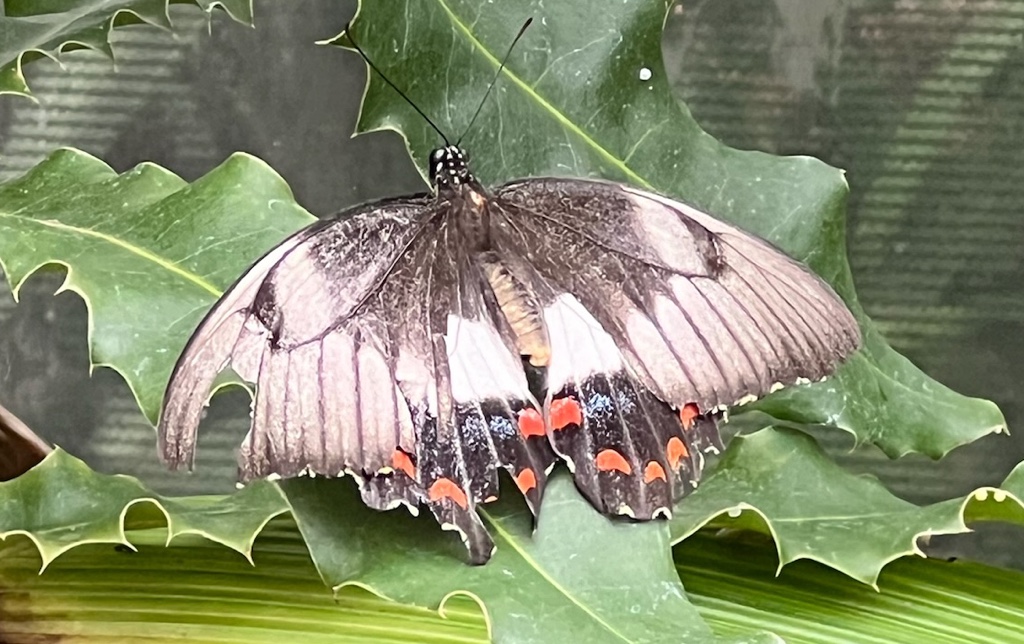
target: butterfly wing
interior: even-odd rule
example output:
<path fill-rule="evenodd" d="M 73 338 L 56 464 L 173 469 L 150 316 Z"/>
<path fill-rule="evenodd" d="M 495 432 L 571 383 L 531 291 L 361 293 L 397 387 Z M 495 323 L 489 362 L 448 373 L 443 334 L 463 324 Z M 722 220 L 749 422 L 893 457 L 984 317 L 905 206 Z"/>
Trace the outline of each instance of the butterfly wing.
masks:
<path fill-rule="evenodd" d="M 530 393 L 522 367 L 483 278 L 458 245 L 443 203 L 426 198 L 388 201 L 367 206 L 342 219 L 319 222 L 287 240 L 264 256 L 222 297 L 200 325 L 177 363 L 166 393 L 159 425 L 160 451 L 170 465 L 192 464 L 198 422 L 217 375 L 229 366 L 243 379 L 256 384 L 251 427 L 240 452 L 240 476 L 244 480 L 273 475 L 284 477 L 307 473 L 335 476 L 350 474 L 358 478 L 365 503 L 379 509 L 427 504 L 444 527 L 461 531 L 475 562 L 486 561 L 494 547 L 475 511 L 476 504 L 497 498 L 498 466 L 508 468 L 534 509 L 539 502 L 545 476 L 555 458 L 544 435 L 539 406 Z M 535 417 L 540 429 L 521 419 Z"/>
<path fill-rule="evenodd" d="M 567 179 L 532 179 L 505 185 L 496 195 L 495 238 L 506 253 L 529 259 L 521 277 L 545 294 L 544 317 L 551 343 L 546 410 L 554 448 L 573 465 L 577 484 L 603 512 L 647 518 L 664 513 L 697 483 L 705 452 L 718 447 L 715 419 L 718 410 L 759 397 L 780 386 L 823 377 L 861 344 L 858 324 L 834 292 L 820 278 L 767 243 L 684 204 L 654 194 L 607 182 Z"/>

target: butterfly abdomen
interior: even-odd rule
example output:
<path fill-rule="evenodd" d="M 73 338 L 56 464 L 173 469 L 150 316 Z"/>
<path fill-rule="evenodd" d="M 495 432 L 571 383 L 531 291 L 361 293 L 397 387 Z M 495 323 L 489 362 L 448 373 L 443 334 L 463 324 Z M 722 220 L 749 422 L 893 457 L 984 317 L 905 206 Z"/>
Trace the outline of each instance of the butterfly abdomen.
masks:
<path fill-rule="evenodd" d="M 521 356 L 529 356 L 530 364 L 536 367 L 543 367 L 548 364 L 551 350 L 541 308 L 534 293 L 501 262 L 494 253 L 486 253 L 481 256 L 481 266 L 503 314 L 515 334 L 517 347 Z"/>

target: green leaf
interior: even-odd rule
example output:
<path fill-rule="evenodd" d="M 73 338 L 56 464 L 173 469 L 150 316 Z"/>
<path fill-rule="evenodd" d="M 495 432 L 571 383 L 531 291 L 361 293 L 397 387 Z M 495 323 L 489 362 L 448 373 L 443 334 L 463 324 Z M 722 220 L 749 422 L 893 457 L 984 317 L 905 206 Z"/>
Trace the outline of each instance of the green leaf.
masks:
<path fill-rule="evenodd" d="M 795 560 L 806 559 L 816 560 L 861 581 L 874 585 L 883 566 L 896 559 L 909 554 L 924 555 L 917 545 L 918 538 L 934 534 L 954 534 L 968 531 L 957 500 L 922 508 L 893 496 L 875 478 L 850 475 L 833 462 L 810 436 L 792 429 L 766 428 L 753 434 L 735 436 L 718 465 L 693 495 L 679 505 L 671 522 L 674 540 L 681 541 L 715 518 L 724 515 L 737 519 L 730 525 L 770 533 L 778 549 L 779 568 Z"/>
<path fill-rule="evenodd" d="M 769 539 L 715 538 L 703 532 L 676 549 L 676 560 L 690 597 L 706 620 L 722 635 L 744 631 L 754 624 L 773 630 L 789 644 L 846 644 L 850 642 L 957 644 L 965 642 L 1017 642 L 1024 617 L 1024 573 L 960 561 L 952 562 L 907 558 L 889 565 L 878 580 L 879 592 L 866 586 L 854 587 L 841 574 L 811 562 L 794 563 L 775 579 L 776 555 Z"/>
<path fill-rule="evenodd" d="M 284 482 L 285 498 L 275 485 L 263 482 L 228 497 L 166 498 L 152 492 L 130 477 L 100 475 L 58 449 L 27 474 L 0 487 L 0 597 L 22 597 L 38 589 L 66 588 L 62 570 L 97 581 L 106 567 L 125 571 L 119 581 L 135 589 L 124 596 L 153 597 L 132 606 L 137 621 L 160 619 L 180 607 L 187 616 L 196 613 L 196 601 L 223 602 L 209 626 L 268 628 L 323 621 L 321 617 L 280 620 L 305 602 L 323 603 L 314 597 L 306 550 L 293 543 L 285 549 L 303 560 L 280 561 L 281 547 L 251 553 L 255 537 L 272 518 L 290 509 L 325 581 L 334 586 L 357 585 L 399 602 L 456 613 L 452 597 L 461 593 L 483 601 L 496 640 L 536 642 L 540 634 L 555 641 L 563 635 L 602 641 L 708 641 L 708 621 L 718 634 L 761 641 L 770 636 L 750 633 L 768 628 L 800 641 L 845 641 L 836 633 L 872 633 L 879 626 L 863 617 L 886 609 L 893 641 L 915 641 L 895 636 L 921 627 L 902 619 L 910 609 L 923 616 L 935 605 L 950 610 L 933 627 L 955 632 L 968 618 L 987 629 L 1016 627 L 1022 600 L 1011 586 L 970 586 L 962 568 L 919 567 L 918 562 L 897 564 L 897 572 L 944 570 L 890 585 L 889 568 L 880 576 L 881 595 L 862 590 L 809 561 L 785 567 L 779 582 L 771 579 L 777 565 L 770 539 L 689 539 L 675 550 L 687 587 L 686 596 L 668 558 L 668 526 L 661 522 L 640 524 L 604 519 L 574 492 L 567 476 L 555 475 L 536 534 L 531 535 L 529 515 L 519 500 L 489 505 L 485 515 L 500 549 L 484 568 L 464 565 L 464 549 L 453 534 L 443 535 L 430 517 L 411 518 L 403 510 L 378 514 L 362 505 L 350 480 L 296 479 Z M 773 508 L 765 501 L 760 511 L 778 538 L 792 541 L 779 561 L 793 560 L 797 540 L 808 542 L 808 553 L 850 552 L 866 522 L 868 549 L 886 541 L 875 527 L 888 521 L 898 543 L 911 521 L 932 521 L 932 534 L 964 514 L 974 520 L 1007 520 L 1024 526 L 1024 463 L 999 488 L 921 509 L 877 497 L 880 489 L 873 482 L 829 471 L 834 466 L 815 454 L 806 437 L 794 431 L 767 430 L 735 441 L 725 458 L 734 460 L 728 471 L 748 466 L 763 498 L 780 497 Z M 53 610 L 94 615 L 113 610 L 124 629 L 122 609 L 87 610 L 90 601 L 107 601 L 103 584 L 86 597 L 75 591 L 43 605 L 0 602 L 0 612 L 20 607 L 48 623 Z M 814 512 L 816 486 L 794 489 L 764 476 L 773 464 L 806 486 L 835 485 L 848 517 Z M 155 586 L 147 584 L 146 568 L 109 544 L 168 544 L 172 551 L 142 550 L 174 569 L 154 572 Z M 196 538 L 223 544 L 255 561 L 257 568 L 240 570 L 241 557 L 225 559 Z M 692 499 L 715 512 L 705 497 L 721 493 L 716 473 Z M 885 516 L 858 515 L 858 493 L 871 498 Z M 814 507 L 793 520 L 792 506 L 801 502 Z M 817 475 L 791 465 L 819 461 Z M 774 454 L 772 463 L 757 463 L 746 455 Z M 271 600 L 281 608 L 269 621 L 263 612 Z M 99 555 L 96 544 L 105 544 L 117 563 Z M 685 517 L 671 524 L 672 537 L 679 538 Z M 765 529 L 766 523 L 739 521 L 730 525 Z M 138 535 L 158 527 L 158 542 Z M 209 565 L 210 559 L 233 562 L 230 569 Z M 768 441 L 769 448 L 747 449 L 755 441 Z M 33 583 L 41 562 L 48 572 Z M 25 551 L 23 538 L 22 534 L 39 554 Z M 851 516 L 856 529 L 841 530 Z M 973 604 L 983 618 L 962 608 Z M 1010 580 L 1021 573 L 997 573 Z M 349 592 L 339 593 L 344 609 Z"/>
<path fill-rule="evenodd" d="M 167 542 L 181 535 L 199 535 L 233 549 L 249 558 L 254 538 L 269 520 L 288 509 L 279 491 L 272 483 L 260 482 L 228 497 L 194 497 L 179 499 L 166 498 L 148 491 L 136 478 L 120 475 L 104 475 L 92 471 L 81 461 L 58 449 L 49 454 L 43 462 L 19 478 L 0 484 L 0 540 L 15 535 L 26 535 L 38 549 L 44 569 L 65 551 L 87 544 L 114 544 L 131 545 L 125 536 L 126 514 L 137 504 L 150 505 L 156 516 L 142 508 L 131 525 L 167 525 Z"/>
<path fill-rule="evenodd" d="M 805 262 L 834 285 L 860 319 L 866 344 L 830 381 L 786 390 L 763 401 L 758 407 L 785 421 L 835 425 L 854 434 L 858 442 L 874 442 L 892 457 L 916 450 L 934 457 L 1006 426 L 1000 412 L 991 402 L 963 397 L 936 383 L 886 345 L 858 305 L 845 252 L 845 204 L 848 188 L 841 172 L 807 156 L 786 158 L 730 149 L 703 132 L 684 106 L 671 95 L 661 59 L 660 35 L 669 3 L 662 1 L 628 2 L 609 0 L 558 3 L 539 10 L 531 0 L 426 2 L 363 3 L 351 29 L 360 45 L 381 70 L 453 140 L 464 132 L 518 27 L 528 16 L 536 16 L 464 141 L 476 173 L 487 184 L 519 177 L 550 175 L 597 176 L 630 183 L 680 198 L 772 241 L 794 257 Z M 357 132 L 391 129 L 401 133 L 424 177 L 429 151 L 440 143 L 434 130 L 374 72 L 370 77 Z M 330 42 L 346 44 L 344 34 Z"/>
<path fill-rule="evenodd" d="M 358 588 L 333 596 L 318 578 L 300 537 L 290 520 L 275 521 L 260 535 L 253 552 L 255 567 L 232 551 L 195 536 L 177 538 L 167 547 L 164 529 L 132 530 L 126 534 L 138 552 L 106 545 L 83 546 L 61 557 L 40 576 L 38 554 L 23 539 L 0 544 L 0 639 L 5 642 L 48 641 L 58 635 L 71 634 L 78 644 L 140 641 L 144 634 L 146 642 L 187 642 L 191 644 L 278 644 L 291 641 L 305 644 L 366 643 L 485 643 L 488 631 L 478 608 L 467 600 L 450 602 L 443 619 L 433 611 L 397 605 Z"/>
<path fill-rule="evenodd" d="M 89 308 L 92 364 L 112 367 L 124 376 L 148 418 L 154 423 L 170 371 L 189 336 L 217 297 L 248 265 L 287 234 L 313 220 L 295 201 L 286 183 L 261 160 L 238 153 L 191 185 L 161 167 L 146 163 L 120 175 L 95 158 L 75 150 L 59 150 L 23 177 L 0 185 L 0 268 L 10 281 L 16 298 L 22 284 L 34 271 L 51 264 L 64 265 L 68 274 L 61 289 L 80 293 Z"/>
<path fill-rule="evenodd" d="M 736 436 L 713 471 L 702 483 L 699 489 L 678 507 L 671 523 L 674 543 L 682 541 L 710 522 L 770 534 L 777 547 L 779 572 L 787 564 L 802 559 L 815 560 L 874 587 L 882 570 L 889 562 L 910 554 L 924 556 L 917 541 L 928 536 L 968 532 L 967 522 L 1000 521 L 1024 526 L 1024 463 L 1017 466 L 1000 487 L 981 487 L 967 496 L 920 507 L 894 496 L 874 477 L 852 475 L 836 465 L 811 437 L 793 429 L 767 428 L 752 434 Z"/>
<path fill-rule="evenodd" d="M 102 545 L 83 546 L 65 554 L 39 575 L 39 557 L 31 543 L 21 538 L 0 544 L 0 636 L 7 641 L 36 641 L 70 633 L 82 644 L 129 640 L 144 632 L 151 641 L 271 643 L 296 641 L 311 644 L 347 642 L 483 643 L 489 640 L 485 618 L 470 599 L 456 597 L 446 602 L 444 619 L 432 611 L 399 605 L 355 587 L 332 594 L 319 580 L 295 525 L 283 517 L 267 526 L 255 543 L 252 566 L 232 551 L 195 536 L 179 537 L 166 547 L 163 529 L 137 529 L 126 534 L 138 552 Z M 788 643 L 843 644 L 850 642 L 1014 642 L 1024 617 L 1024 596 L 1015 590 L 1024 584 L 1024 574 L 967 563 L 906 559 L 888 566 L 879 580 L 881 592 L 851 584 L 846 577 L 811 562 L 794 563 L 775 579 L 775 551 L 768 539 L 712 537 L 702 532 L 676 550 L 676 565 L 700 614 L 720 636 L 737 636 L 756 628 L 767 628 L 782 635 Z"/>
<path fill-rule="evenodd" d="M 4 4 L 5 15 L 0 15 L 0 95 L 7 93 L 31 97 L 22 69 L 24 64 L 44 56 L 58 62 L 63 52 L 79 49 L 99 51 L 112 59 L 113 55 L 109 40 L 111 30 L 116 26 L 142 23 L 166 29 L 172 28 L 168 12 L 168 0 L 7 0 Z M 245 24 L 252 24 L 252 0 L 170 0 L 176 3 L 197 5 L 208 13 L 219 7 L 235 20 Z"/>
<path fill-rule="evenodd" d="M 578 641 L 603 642 L 696 642 L 717 641 L 688 600 L 670 559 L 668 526 L 662 522 L 642 523 L 612 522 L 597 513 L 576 491 L 569 477 L 558 475 L 549 482 L 537 531 L 531 537 L 531 519 L 523 503 L 506 502 L 483 512 L 485 520 L 496 542 L 497 551 L 488 566 L 465 566 L 463 546 L 454 535 L 441 535 L 430 517 L 412 518 L 403 510 L 383 514 L 365 508 L 350 481 L 294 478 L 280 483 L 322 578 L 336 589 L 354 583 L 402 603 L 441 609 L 452 595 L 466 594 L 480 601 L 488 616 L 496 642 Z M 772 641 L 770 636 L 753 636 L 752 641 Z"/>

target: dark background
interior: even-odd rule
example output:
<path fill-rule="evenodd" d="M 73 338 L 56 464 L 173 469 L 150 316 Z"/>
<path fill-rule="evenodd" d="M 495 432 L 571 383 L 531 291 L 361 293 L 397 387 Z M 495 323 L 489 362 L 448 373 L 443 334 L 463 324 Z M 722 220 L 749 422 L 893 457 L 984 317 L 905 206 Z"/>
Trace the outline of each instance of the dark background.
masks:
<path fill-rule="evenodd" d="M 996 400 L 1013 430 L 1022 418 L 1020 387 L 1024 373 L 1024 99 L 1024 0 L 687 0 L 675 6 L 663 39 L 666 64 L 676 89 L 706 130 L 734 147 L 784 154 L 811 154 L 846 170 L 850 184 L 849 251 L 860 298 L 892 344 L 934 377 L 961 392 Z M 122 171 L 142 161 L 154 161 L 192 181 L 240 149 L 262 157 L 284 176 L 305 208 L 321 216 L 367 199 L 425 189 L 395 133 L 381 133 L 350 139 L 363 90 L 364 65 L 352 54 L 313 42 L 337 34 L 355 11 L 355 2 L 323 0 L 255 1 L 256 30 L 237 25 L 215 12 L 211 26 L 199 10 L 174 6 L 175 36 L 150 27 L 129 27 L 114 33 L 116 68 L 97 54 L 77 52 L 66 56 L 67 71 L 47 61 L 25 68 L 38 102 L 0 95 L 0 181 L 21 175 L 58 146 L 80 147 Z M 248 423 L 246 395 L 236 392 L 219 398 L 202 433 L 200 468 L 192 475 L 165 472 L 155 456 L 155 436 L 119 375 L 105 368 L 88 375 L 86 306 L 74 293 L 53 296 L 62 276 L 53 274 L 30 278 L 16 307 L 5 282 L 0 279 L 0 400 L 40 433 L 103 471 L 135 474 L 162 491 L 187 493 L 231 490 L 234 482 L 234 451 Z M 1024 455 L 1024 440 L 992 435 L 936 463 L 916 455 L 889 462 L 871 447 L 849 454 L 848 440 L 837 432 L 824 439 L 849 468 L 879 475 L 898 496 L 920 503 L 963 495 L 980 485 L 996 485 Z M 1000 525 L 970 536 L 933 540 L 933 551 L 1024 567 L 1023 530 Z"/>

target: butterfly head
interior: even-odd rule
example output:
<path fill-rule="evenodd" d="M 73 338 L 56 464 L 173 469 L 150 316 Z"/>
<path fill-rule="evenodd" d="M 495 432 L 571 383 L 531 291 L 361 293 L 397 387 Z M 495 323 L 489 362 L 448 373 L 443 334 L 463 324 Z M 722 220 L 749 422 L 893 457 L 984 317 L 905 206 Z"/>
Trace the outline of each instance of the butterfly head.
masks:
<path fill-rule="evenodd" d="M 431 183 L 439 190 L 457 188 L 462 185 L 476 183 L 468 167 L 468 156 L 460 147 L 449 145 L 444 147 L 435 149 L 430 156 L 430 175 Z"/>

